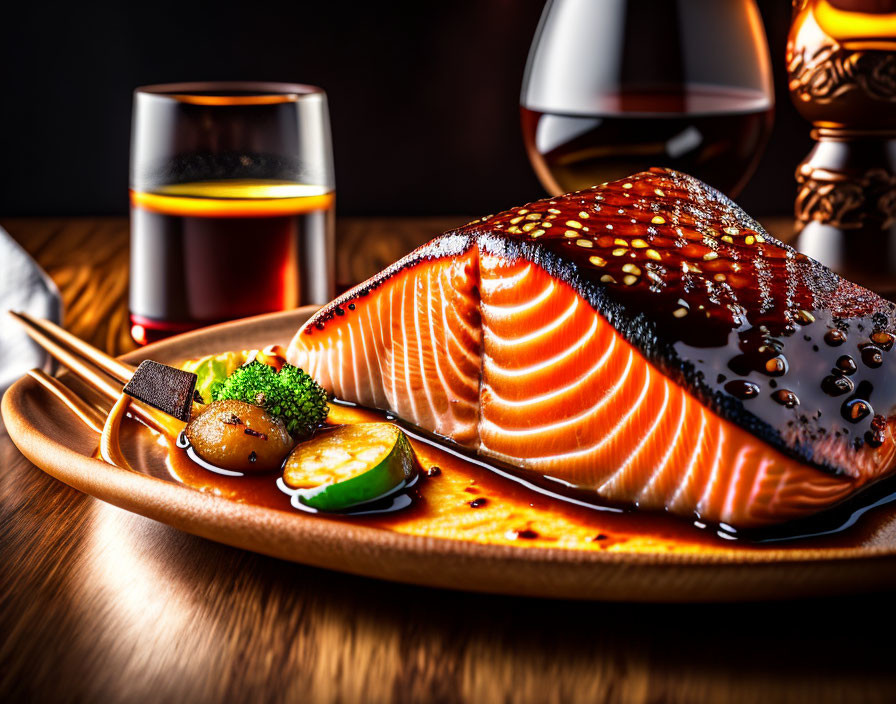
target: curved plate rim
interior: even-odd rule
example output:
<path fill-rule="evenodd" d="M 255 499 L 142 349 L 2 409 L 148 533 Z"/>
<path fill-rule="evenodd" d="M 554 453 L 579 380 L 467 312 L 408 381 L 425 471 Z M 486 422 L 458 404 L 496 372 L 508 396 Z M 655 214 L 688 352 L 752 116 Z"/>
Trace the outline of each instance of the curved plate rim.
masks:
<path fill-rule="evenodd" d="M 485 544 L 456 539 L 417 536 L 237 502 L 201 492 L 178 483 L 115 467 L 80 453 L 37 429 L 28 418 L 26 396 L 40 387 L 27 375 L 13 384 L 2 398 L 2 415 L 10 438 L 26 458 L 52 477 L 98 499 L 201 537 L 278 558 L 370 577 L 439 587 L 533 596 L 652 601 L 686 601 L 714 599 L 699 588 L 690 599 L 687 594 L 623 594 L 601 586 L 608 569 L 711 570 L 738 568 L 833 567 L 870 562 L 878 568 L 883 564 L 896 566 L 896 547 L 776 548 L 753 552 L 678 553 L 661 551 L 632 553 Z M 308 307 L 224 323 L 169 338 L 122 356 L 123 361 L 133 362 L 195 342 L 212 341 L 223 332 L 292 324 L 294 329 L 317 308 Z M 527 585 L 514 581 L 495 584 L 495 575 L 515 567 L 531 577 L 546 566 L 572 568 L 557 576 L 572 582 L 545 587 L 542 580 Z M 418 563 L 415 569 L 395 570 L 383 563 L 391 558 Z M 488 566 L 492 573 L 479 581 L 468 572 L 469 565 Z M 603 577 L 589 589 L 587 576 Z M 715 599 L 724 600 L 737 595 L 716 595 Z M 887 583 L 896 583 L 896 572 L 892 573 Z M 440 575 L 439 568 L 450 568 Z"/>

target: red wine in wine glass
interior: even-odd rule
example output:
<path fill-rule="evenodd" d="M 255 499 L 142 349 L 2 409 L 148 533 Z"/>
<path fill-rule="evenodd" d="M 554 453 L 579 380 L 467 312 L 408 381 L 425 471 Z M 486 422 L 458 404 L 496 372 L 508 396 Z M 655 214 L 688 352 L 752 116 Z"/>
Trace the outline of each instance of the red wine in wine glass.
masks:
<path fill-rule="evenodd" d="M 547 5 L 531 50 L 521 97 L 522 128 L 529 158 L 545 189 L 553 195 L 581 189 L 655 166 L 665 166 L 688 172 L 733 197 L 743 188 L 758 162 L 772 126 L 774 104 L 767 45 L 754 0 L 607 0 L 595 3 L 578 0 L 555 0 Z"/>

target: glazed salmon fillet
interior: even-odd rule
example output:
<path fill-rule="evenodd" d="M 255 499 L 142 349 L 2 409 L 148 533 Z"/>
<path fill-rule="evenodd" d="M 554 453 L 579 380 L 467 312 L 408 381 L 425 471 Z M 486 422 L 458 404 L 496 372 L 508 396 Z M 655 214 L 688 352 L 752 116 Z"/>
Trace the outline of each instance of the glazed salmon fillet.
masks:
<path fill-rule="evenodd" d="M 896 462 L 893 428 L 896 386 L 888 365 L 894 341 L 894 305 L 853 284 L 773 238 L 724 196 L 688 175 L 653 169 L 613 183 L 491 215 L 442 235 L 322 309 L 299 330 L 288 349 L 288 361 L 302 367 L 337 398 L 386 411 L 556 490 L 600 503 L 659 510 L 739 529 L 803 517 L 841 502 L 862 487 L 891 473 Z"/>

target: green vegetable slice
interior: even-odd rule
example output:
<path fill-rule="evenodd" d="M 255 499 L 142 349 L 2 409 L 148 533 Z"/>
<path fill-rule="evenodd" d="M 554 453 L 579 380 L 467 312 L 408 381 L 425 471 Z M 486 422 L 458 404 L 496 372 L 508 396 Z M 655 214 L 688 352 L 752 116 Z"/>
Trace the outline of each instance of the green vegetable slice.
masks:
<path fill-rule="evenodd" d="M 235 370 L 246 362 L 249 352 L 243 351 L 239 352 L 228 352 L 217 355 L 212 355 L 189 361 L 182 364 L 182 369 L 196 374 L 198 378 L 195 388 L 202 398 L 204 403 L 210 403 L 213 399 L 213 392 L 216 386 L 222 384 Z"/>
<path fill-rule="evenodd" d="M 285 463 L 283 481 L 287 488 L 298 490 L 294 493 L 302 504 L 324 511 L 336 511 L 343 510 L 381 498 L 407 485 L 417 472 L 417 460 L 409 441 L 400 428 L 388 423 L 360 423 L 340 427 L 332 431 L 325 432 L 295 448 Z"/>

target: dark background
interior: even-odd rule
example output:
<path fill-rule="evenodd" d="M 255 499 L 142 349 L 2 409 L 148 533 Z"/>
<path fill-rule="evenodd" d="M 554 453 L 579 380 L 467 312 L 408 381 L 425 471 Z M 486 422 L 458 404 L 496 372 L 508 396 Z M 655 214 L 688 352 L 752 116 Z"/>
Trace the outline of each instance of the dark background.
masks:
<path fill-rule="evenodd" d="M 481 214 L 544 196 L 525 155 L 518 117 L 519 93 L 527 52 L 543 6 L 542 0 L 460 0 L 453 2 L 276 2 L 211 3 L 121 2 L 92 7 L 77 3 L 55 6 L 32 1 L 2 10 L 0 37 L 0 215 L 124 214 L 127 209 L 128 146 L 132 88 L 149 83 L 201 80 L 276 80 L 318 84 L 328 90 L 334 139 L 339 212 L 346 214 Z M 774 63 L 777 105 L 775 130 L 757 171 L 738 201 L 758 216 L 789 213 L 794 195 L 793 169 L 809 149 L 809 126 L 798 117 L 787 96 L 784 55 L 791 3 L 782 0 L 759 0 Z"/>

